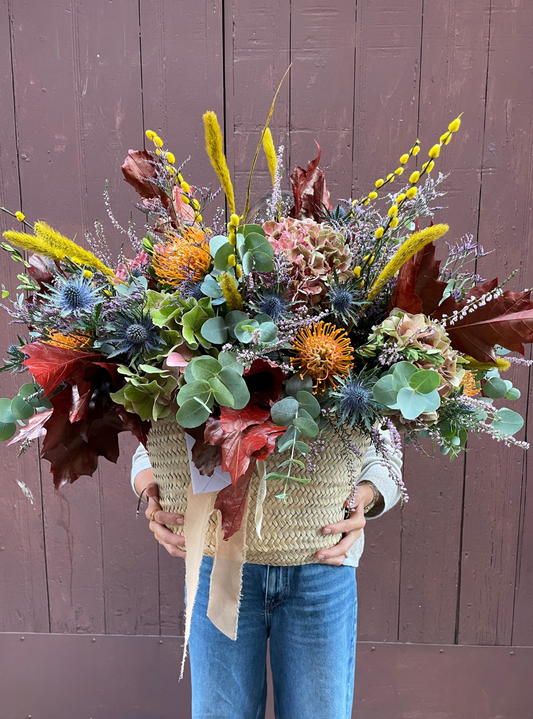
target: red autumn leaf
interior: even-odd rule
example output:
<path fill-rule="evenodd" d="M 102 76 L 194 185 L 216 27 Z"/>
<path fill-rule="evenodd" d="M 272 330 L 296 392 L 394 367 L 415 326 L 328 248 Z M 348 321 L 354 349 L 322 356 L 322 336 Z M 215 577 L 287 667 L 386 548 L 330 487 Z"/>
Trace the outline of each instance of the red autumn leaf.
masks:
<path fill-rule="evenodd" d="M 260 403 L 267 403 L 271 404 L 282 398 L 282 383 L 286 379 L 286 375 L 281 368 L 263 359 L 255 359 L 248 370 L 245 371 L 243 375 L 250 393 L 250 404 Z"/>
<path fill-rule="evenodd" d="M 524 344 L 533 342 L 533 303 L 530 298 L 530 292 L 517 292 L 505 291 L 502 296 L 488 302 L 451 324 L 449 320 L 446 329 L 454 348 L 482 362 L 496 362 L 494 346 L 498 344 L 509 350 L 524 354 Z M 458 304 L 449 296 L 432 316 L 437 319 L 441 319 L 443 314 L 450 316 L 455 310 L 461 310 L 467 302 Z M 496 288 L 499 280 L 495 279 L 470 289 L 468 295 L 478 298 Z"/>
<path fill-rule="evenodd" d="M 299 218 L 304 217 L 313 218 L 316 222 L 320 222 L 325 208 L 332 209 L 329 199 L 330 194 L 327 190 L 324 171 L 319 168 L 319 164 L 321 156 L 321 148 L 317 142 L 318 152 L 317 157 L 308 163 L 306 171 L 297 165 L 290 176 L 294 198 L 294 205 L 290 212 L 291 217 Z"/>
<path fill-rule="evenodd" d="M 142 423 L 140 418 L 125 411 L 123 407 L 115 405 L 105 392 L 96 391 L 85 418 L 74 423 L 70 422 L 69 416 L 73 403 L 72 388 L 68 386 L 50 399 L 53 409 L 44 424 L 45 435 L 40 455 L 51 462 L 51 470 L 54 477 L 54 483 L 57 489 L 68 482 L 73 482 L 82 475 L 92 475 L 98 466 L 98 460 L 100 455 L 115 463 L 119 457 L 118 434 L 123 431 L 132 431 L 141 441 L 146 442 L 148 423 Z"/>
<path fill-rule="evenodd" d="M 54 409 L 48 409 L 34 415 L 29 419 L 27 425 L 20 428 L 17 434 L 8 442 L 8 446 L 21 441 L 28 441 L 36 439 L 45 435 L 46 431 L 43 426 L 48 420 Z"/>
<path fill-rule="evenodd" d="M 244 409 L 238 410 L 226 407 L 221 407 L 220 418 L 220 426 L 224 433 L 228 434 L 235 431 L 244 431 L 248 426 L 261 424 L 269 420 L 271 412 L 267 409 L 262 409 L 255 404 L 249 403 Z"/>
<path fill-rule="evenodd" d="M 27 269 L 28 275 L 38 283 L 42 290 L 43 284 L 52 282 L 56 268 L 56 264 L 53 260 L 37 255 L 30 255 L 28 259 L 29 266 Z"/>
<path fill-rule="evenodd" d="M 205 423 L 198 427 L 186 430 L 189 435 L 195 439 L 195 443 L 192 449 L 192 460 L 201 475 L 211 476 L 216 468 L 222 464 L 222 449 L 218 444 L 205 442 L 204 435 L 206 427 Z M 224 440 L 225 436 L 224 432 L 220 429 L 221 444 Z M 220 424 L 219 420 L 210 417 L 209 419 Z"/>
<path fill-rule="evenodd" d="M 444 293 L 446 283 L 438 279 L 441 262 L 435 259 L 435 243 L 430 243 L 412 257 L 401 267 L 392 297 L 389 306 L 389 312 L 396 307 L 413 314 L 422 313 L 428 315 L 437 309 Z"/>
<path fill-rule="evenodd" d="M 68 379 L 74 384 L 83 378 L 87 363 L 96 360 L 100 360 L 102 356 L 94 353 L 54 346 L 50 344 L 36 342 L 25 346 L 23 350 L 27 357 L 23 363 L 33 375 L 37 383 L 43 387 L 45 396 L 52 394 L 59 385 Z"/>
<path fill-rule="evenodd" d="M 121 168 L 126 182 L 131 185 L 142 198 L 146 199 L 159 198 L 166 208 L 170 205 L 170 200 L 164 191 L 156 186 L 155 181 L 157 177 L 156 165 L 161 163 L 158 159 L 154 157 L 146 150 L 134 150 L 130 149 L 126 158 Z"/>
<path fill-rule="evenodd" d="M 227 540 L 238 531 L 242 523 L 245 506 L 245 502 L 249 488 L 251 478 L 255 469 L 256 462 L 254 458 L 250 463 L 247 472 L 239 478 L 236 484 L 231 484 L 219 491 L 215 500 L 214 508 L 221 511 L 222 519 L 221 527 L 224 534 L 223 539 Z"/>
<path fill-rule="evenodd" d="M 271 422 L 265 422 L 265 423 L 247 428 L 244 432 L 235 431 L 227 436 L 222 447 L 222 470 L 229 472 L 233 483 L 235 484 L 238 478 L 245 473 L 251 460 L 252 455 L 259 451 L 264 449 L 269 442 L 269 437 L 274 434 L 274 438 L 285 432 L 287 428 L 278 426 Z"/>

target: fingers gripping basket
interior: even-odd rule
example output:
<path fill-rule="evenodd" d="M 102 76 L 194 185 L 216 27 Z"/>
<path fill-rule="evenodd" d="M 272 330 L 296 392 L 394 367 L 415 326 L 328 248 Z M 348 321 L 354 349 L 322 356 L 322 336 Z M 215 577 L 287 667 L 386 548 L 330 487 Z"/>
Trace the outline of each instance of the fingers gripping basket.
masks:
<path fill-rule="evenodd" d="M 334 435 L 329 435 L 323 451 L 316 460 L 316 469 L 310 476 L 311 481 L 307 484 L 291 482 L 289 488 L 291 495 L 286 503 L 276 497 L 284 488 L 283 480 L 268 481 L 263 507 L 262 540 L 258 537 L 255 527 L 255 509 L 260 481 L 257 471 L 252 478 L 249 493 L 249 507 L 246 534 L 246 563 L 275 565 L 297 565 L 315 562 L 315 552 L 335 545 L 340 539 L 339 535 L 322 535 L 322 526 L 340 521 L 344 518 L 344 505 L 352 490 L 353 476 L 346 466 L 341 441 Z M 176 423 L 161 420 L 153 422 L 148 441 L 148 450 L 156 482 L 159 487 L 161 507 L 166 511 L 185 514 L 187 510 L 187 488 L 190 482 L 190 473 L 184 430 Z M 214 512 L 210 520 L 204 553 L 213 557 L 218 512 Z M 369 441 L 357 434 L 351 438 L 361 451 L 361 455 L 353 460 L 354 469 L 358 475 Z M 265 462 L 266 473 L 277 470 L 281 459 L 275 452 Z M 170 527 L 174 532 L 182 534 L 182 527 Z M 300 470 L 299 476 L 305 476 L 305 470 Z"/>

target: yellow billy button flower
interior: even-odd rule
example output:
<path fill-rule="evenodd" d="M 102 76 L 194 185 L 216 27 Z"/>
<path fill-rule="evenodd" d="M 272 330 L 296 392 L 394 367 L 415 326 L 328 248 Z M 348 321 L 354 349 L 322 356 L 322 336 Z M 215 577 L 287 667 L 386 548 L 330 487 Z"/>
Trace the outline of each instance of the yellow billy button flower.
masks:
<path fill-rule="evenodd" d="M 409 158 L 409 155 L 407 154 L 403 154 L 400 158 L 400 160 L 399 160 L 402 165 L 404 165 L 408 162 Z"/>
<path fill-rule="evenodd" d="M 87 279 L 90 279 L 93 275 L 93 274 L 90 270 L 86 269 L 83 272 L 83 277 Z"/>
<path fill-rule="evenodd" d="M 403 174 L 404 170 L 404 168 L 402 167 L 400 167 L 396 169 L 394 173 L 397 176 L 399 176 Z"/>
<path fill-rule="evenodd" d="M 163 141 L 159 136 L 155 135 L 152 139 L 153 143 L 157 146 L 155 147 L 161 148 L 163 145 Z"/>
<path fill-rule="evenodd" d="M 374 192 L 370 192 L 368 196 L 368 199 L 373 200 L 377 198 L 378 197 L 378 193 Z"/>
<path fill-rule="evenodd" d="M 459 117 L 452 121 L 448 127 L 449 131 L 453 133 L 459 130 L 461 122 L 461 121 L 460 117 Z"/>
<path fill-rule="evenodd" d="M 356 279 L 357 279 L 360 277 L 361 273 L 361 268 L 360 266 L 356 266 L 353 271 L 353 274 Z"/>
<path fill-rule="evenodd" d="M 168 152 L 167 155 L 167 162 L 170 164 L 174 164 L 175 162 L 175 157 L 172 152 Z"/>
<path fill-rule="evenodd" d="M 152 141 L 156 137 L 156 133 L 155 132 L 151 130 L 147 130 L 146 133 L 145 132 L 147 138 Z"/>
<path fill-rule="evenodd" d="M 417 188 L 415 187 L 411 187 L 406 193 L 406 197 L 409 199 L 413 199 L 416 196 L 417 192 Z"/>
<path fill-rule="evenodd" d="M 230 224 L 234 227 L 238 227 L 240 223 L 240 219 L 238 215 L 234 214 L 232 214 L 230 218 Z"/>
<path fill-rule="evenodd" d="M 440 144 L 435 144 L 430 150 L 428 154 L 430 158 L 435 158 L 439 157 L 440 153 Z"/>
<path fill-rule="evenodd" d="M 181 189 L 187 194 L 191 193 L 190 192 L 190 187 L 188 183 L 184 181 L 182 182 L 181 183 Z"/>
<path fill-rule="evenodd" d="M 415 145 L 413 148 L 412 153 L 413 156 L 417 156 L 420 151 L 420 147 L 419 145 Z"/>
<path fill-rule="evenodd" d="M 178 175 L 178 180 L 181 184 L 184 181 L 182 176 L 180 172 Z"/>
<path fill-rule="evenodd" d="M 399 223 L 399 221 L 397 217 L 396 216 L 392 218 L 390 222 L 390 226 L 393 230 Z"/>
<path fill-rule="evenodd" d="M 161 152 L 159 148 L 156 148 L 155 153 L 156 151 L 156 155 L 160 156 L 161 154 Z"/>
<path fill-rule="evenodd" d="M 383 236 L 385 229 L 384 231 L 384 227 L 380 227 L 375 231 L 375 235 L 376 239 L 381 239 Z"/>
<path fill-rule="evenodd" d="M 200 208 L 200 204 L 197 199 L 194 198 L 192 201 L 192 205 L 195 210 L 197 210 Z"/>
<path fill-rule="evenodd" d="M 391 218 L 396 216 L 398 212 L 398 208 L 396 205 L 392 205 L 389 210 L 388 213 L 389 217 Z"/>
<path fill-rule="evenodd" d="M 375 259 L 373 255 L 372 255 L 369 254 L 364 257 L 364 261 L 368 263 L 368 265 L 371 265 Z"/>
<path fill-rule="evenodd" d="M 229 266 L 231 267 L 235 267 L 236 263 L 236 258 L 234 254 L 232 254 L 228 256 L 228 260 L 227 261 Z"/>
<path fill-rule="evenodd" d="M 25 218 L 25 216 L 21 211 L 17 211 L 15 214 L 16 219 L 20 222 L 23 222 Z"/>
<path fill-rule="evenodd" d="M 363 201 L 363 205 L 365 206 L 369 204 L 371 202 L 369 201 L 371 200 L 367 199 Z"/>
<path fill-rule="evenodd" d="M 405 199 L 406 198 L 406 194 L 404 193 L 400 193 L 396 199 L 397 204 L 398 204 L 402 203 Z"/>
<path fill-rule="evenodd" d="M 388 182 L 393 182 L 395 178 L 393 173 L 390 173 L 386 178 Z"/>
<path fill-rule="evenodd" d="M 235 245 L 236 245 L 236 234 L 234 229 L 232 228 L 229 233 L 228 240 L 230 244 Z"/>
<path fill-rule="evenodd" d="M 170 165 L 168 165 L 167 164 L 166 169 L 170 174 L 174 175 L 176 171 L 175 168 Z"/>
<path fill-rule="evenodd" d="M 423 170 L 426 170 L 428 174 L 429 173 L 434 169 L 434 165 L 435 165 L 434 161 L 429 161 L 423 164 Z"/>
<path fill-rule="evenodd" d="M 384 180 L 382 179 L 378 179 L 375 183 L 375 187 L 378 189 L 384 185 Z"/>
<path fill-rule="evenodd" d="M 445 132 L 440 138 L 440 143 L 446 145 L 450 142 L 452 135 L 450 132 Z"/>
<path fill-rule="evenodd" d="M 199 213 L 196 217 L 196 222 L 201 223 L 203 219 L 203 216 L 200 214 Z"/>
<path fill-rule="evenodd" d="M 182 196 L 182 201 L 186 204 L 190 204 L 190 200 L 188 196 L 184 194 Z"/>
<path fill-rule="evenodd" d="M 235 267 L 235 273 L 237 278 L 240 279 L 242 276 L 242 269 L 241 265 L 237 264 Z"/>
<path fill-rule="evenodd" d="M 414 171 L 411 175 L 409 179 L 409 181 L 413 184 L 417 183 L 420 177 L 420 172 L 418 171 Z"/>

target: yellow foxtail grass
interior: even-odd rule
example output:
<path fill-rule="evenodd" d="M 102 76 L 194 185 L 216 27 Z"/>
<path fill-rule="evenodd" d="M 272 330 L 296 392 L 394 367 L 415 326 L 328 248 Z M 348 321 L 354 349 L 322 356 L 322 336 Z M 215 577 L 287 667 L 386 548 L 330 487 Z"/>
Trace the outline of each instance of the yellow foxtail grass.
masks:
<path fill-rule="evenodd" d="M 223 189 L 227 200 L 230 213 L 235 213 L 235 205 L 234 192 L 225 156 L 223 150 L 223 143 L 221 131 L 216 114 L 212 110 L 203 114 L 205 133 L 206 151 Z"/>
<path fill-rule="evenodd" d="M 243 303 L 242 298 L 239 292 L 234 278 L 229 273 L 223 273 L 220 279 L 220 283 L 226 302 L 227 306 L 230 311 L 235 310 L 243 310 Z"/>
<path fill-rule="evenodd" d="M 263 139 L 263 147 L 271 176 L 272 184 L 274 187 L 275 181 L 277 160 L 276 153 L 270 128 L 267 128 L 264 134 Z"/>
<path fill-rule="evenodd" d="M 246 218 L 249 209 L 251 189 L 251 185 L 253 174 L 263 140 L 273 113 L 277 97 L 284 81 L 292 65 L 292 62 L 287 69 L 279 84 L 274 96 L 267 119 L 263 128 L 251 167 L 249 175 L 243 217 Z"/>
<path fill-rule="evenodd" d="M 403 265 L 406 262 L 414 255 L 428 244 L 440 238 L 449 230 L 449 226 L 445 224 L 437 224 L 413 234 L 402 244 L 372 285 L 367 299 L 370 301 L 374 299 L 381 290 L 395 275 Z"/>
<path fill-rule="evenodd" d="M 504 372 L 510 368 L 511 364 L 508 360 L 498 357 L 495 363 L 491 362 L 487 363 L 479 361 L 467 355 L 463 358 L 468 361 L 467 369 L 472 370 L 484 370 L 497 369 Z"/>
<path fill-rule="evenodd" d="M 38 239 L 40 240 L 51 249 L 55 249 L 57 253 L 67 257 L 75 263 L 85 265 L 103 273 L 107 275 L 114 276 L 114 271 L 105 265 L 91 252 L 86 250 L 61 234 L 43 222 L 35 222 L 35 233 Z"/>
<path fill-rule="evenodd" d="M 62 260 L 65 256 L 64 252 L 60 253 L 56 248 L 51 247 L 46 243 L 44 243 L 41 239 L 29 234 L 10 230 L 3 233 L 3 236 L 10 244 L 34 254 L 40 255 L 55 260 Z"/>

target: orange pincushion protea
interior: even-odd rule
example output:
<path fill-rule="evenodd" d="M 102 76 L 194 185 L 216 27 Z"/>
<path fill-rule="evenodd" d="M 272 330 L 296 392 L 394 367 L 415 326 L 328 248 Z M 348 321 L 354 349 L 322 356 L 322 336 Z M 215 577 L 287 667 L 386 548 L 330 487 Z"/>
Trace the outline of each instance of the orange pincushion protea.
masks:
<path fill-rule="evenodd" d="M 467 396 L 474 396 L 480 393 L 480 386 L 476 383 L 474 373 L 468 370 L 464 374 L 461 384 L 463 390 L 463 394 Z"/>
<path fill-rule="evenodd" d="M 45 340 L 47 344 L 50 344 L 57 347 L 72 349 L 86 349 L 92 346 L 92 338 L 87 335 L 81 334 L 65 335 L 59 332 L 50 332 L 49 337 Z"/>
<path fill-rule="evenodd" d="M 177 233 L 172 231 L 165 234 L 170 241 L 166 244 L 154 247 L 152 266 L 158 279 L 170 285 L 177 285 L 187 279 L 197 282 L 203 279 L 208 271 L 211 260 L 209 249 L 209 243 L 203 231 L 194 227 L 190 227 Z"/>
<path fill-rule="evenodd" d="M 324 389 L 327 382 L 332 388 L 336 386 L 334 376 L 342 377 L 347 375 L 353 364 L 353 349 L 347 334 L 343 329 L 337 328 L 333 324 L 320 321 L 315 325 L 301 329 L 291 345 L 297 357 L 291 358 L 291 363 L 301 376 L 308 375 L 314 380 L 316 389 Z"/>

